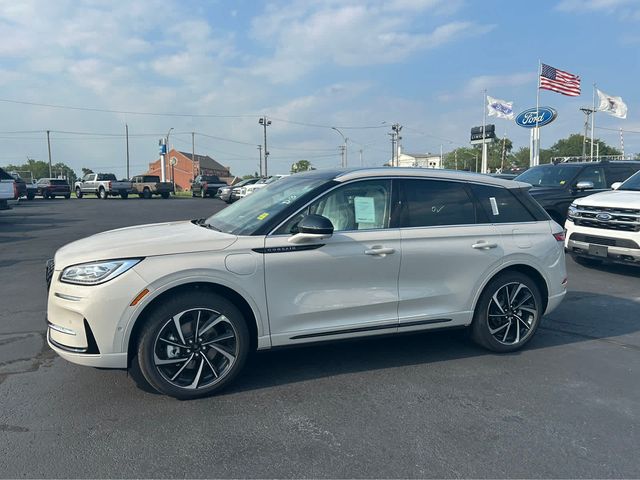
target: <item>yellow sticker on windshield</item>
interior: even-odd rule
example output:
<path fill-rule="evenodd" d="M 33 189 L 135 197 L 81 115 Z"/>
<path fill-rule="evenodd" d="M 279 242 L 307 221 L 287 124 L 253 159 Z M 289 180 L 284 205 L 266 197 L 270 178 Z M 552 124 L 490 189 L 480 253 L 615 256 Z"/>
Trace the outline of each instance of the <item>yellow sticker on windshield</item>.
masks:
<path fill-rule="evenodd" d="M 564 185 L 566 182 L 566 180 L 561 180 L 560 183 L 560 185 Z"/>
<path fill-rule="evenodd" d="M 265 213 L 267 212 L 263 213 L 259 215 L 258 215 L 257 219 L 259 220 L 263 220 L 270 215 L 268 214 L 270 213 Z"/>

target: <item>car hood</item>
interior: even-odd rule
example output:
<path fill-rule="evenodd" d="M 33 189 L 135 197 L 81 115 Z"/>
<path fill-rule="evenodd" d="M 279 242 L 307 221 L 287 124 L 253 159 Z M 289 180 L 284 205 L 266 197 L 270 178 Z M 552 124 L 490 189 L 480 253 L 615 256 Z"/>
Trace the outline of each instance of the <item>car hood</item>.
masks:
<path fill-rule="evenodd" d="M 640 192 L 636 191 L 612 190 L 595 194 L 575 200 L 575 203 L 579 205 L 592 206 L 609 207 L 613 208 L 640 209 Z"/>
<path fill-rule="evenodd" d="M 195 224 L 189 221 L 152 224 L 128 227 L 104 232 L 65 245 L 56 252 L 55 258 L 56 270 L 75 264 L 100 260 L 141 257 L 222 250 L 236 242 L 237 236 L 215 231 Z"/>

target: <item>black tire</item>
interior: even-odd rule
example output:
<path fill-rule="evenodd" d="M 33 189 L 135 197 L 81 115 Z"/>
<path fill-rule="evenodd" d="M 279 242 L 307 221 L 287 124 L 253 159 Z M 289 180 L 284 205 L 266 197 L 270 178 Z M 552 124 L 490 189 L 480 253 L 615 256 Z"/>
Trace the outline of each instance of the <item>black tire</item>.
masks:
<path fill-rule="evenodd" d="M 162 192 L 164 193 L 161 193 L 161 197 L 164 199 L 168 199 L 170 197 L 170 193 L 166 192 Z"/>
<path fill-rule="evenodd" d="M 77 198 L 79 199 L 83 198 L 83 194 L 80 188 L 78 186 L 75 191 L 76 197 Z"/>
<path fill-rule="evenodd" d="M 122 199 L 127 199 L 128 197 L 128 193 L 126 192 L 122 192 L 124 193 L 120 193 L 120 195 Z"/>
<path fill-rule="evenodd" d="M 28 201 L 30 201 L 34 199 L 35 198 L 35 194 L 27 194 L 27 197 L 26 197 Z"/>
<path fill-rule="evenodd" d="M 586 257 L 574 254 L 571 254 L 572 259 L 577 263 L 582 266 L 587 267 L 594 267 L 602 265 L 602 260 L 597 259 L 589 257 Z"/>
<path fill-rule="evenodd" d="M 70 193 L 65 195 L 64 196 L 65 199 L 69 199 L 71 198 L 71 194 Z"/>
<path fill-rule="evenodd" d="M 150 190 L 151 189 L 145 188 L 143 191 L 143 198 L 147 199 L 151 199 L 152 198 L 152 194 Z"/>
<path fill-rule="evenodd" d="M 246 361 L 250 347 L 250 337 L 246 322 L 240 310 L 224 297 L 207 291 L 193 291 L 169 297 L 145 315 L 145 323 L 137 340 L 137 362 L 146 381 L 159 392 L 180 399 L 192 399 L 207 396 L 219 391 L 231 382 L 241 371 Z M 203 312 L 208 316 L 200 322 L 201 314 L 197 321 L 201 331 L 208 331 L 207 338 L 198 339 L 194 334 L 196 318 L 196 312 Z M 219 339 L 214 346 L 206 345 L 207 341 L 211 341 L 212 336 Z M 159 339 L 166 337 L 173 340 L 171 346 Z M 179 334 L 173 318 L 177 318 L 181 329 Z M 189 382 L 196 383 L 196 388 L 189 388 Z M 214 328 L 207 328 L 210 322 L 214 323 Z M 161 366 L 155 363 L 165 361 Z M 203 342 L 200 346 L 196 340 Z M 224 339 L 225 335 L 231 338 Z"/>
<path fill-rule="evenodd" d="M 98 197 L 101 199 L 106 200 L 108 197 L 108 195 L 105 189 L 101 187 L 98 192 Z"/>
<path fill-rule="evenodd" d="M 522 348 L 534 335 L 544 314 L 542 297 L 538 286 L 531 278 L 524 274 L 517 272 L 505 272 L 492 279 L 483 290 L 475 310 L 471 331 L 473 340 L 483 347 L 495 352 L 510 352 Z M 529 309 L 535 310 L 535 314 L 530 313 Z M 506 299 L 512 295 L 513 300 Z M 517 304 L 522 302 L 519 309 Z M 496 297 L 499 303 L 495 302 Z"/>

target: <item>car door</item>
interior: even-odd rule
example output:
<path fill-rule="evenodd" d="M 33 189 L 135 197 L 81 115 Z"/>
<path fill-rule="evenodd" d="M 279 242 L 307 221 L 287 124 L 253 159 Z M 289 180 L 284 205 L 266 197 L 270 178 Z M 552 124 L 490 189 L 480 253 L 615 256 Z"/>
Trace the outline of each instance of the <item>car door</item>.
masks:
<path fill-rule="evenodd" d="M 503 251 L 502 239 L 494 226 L 490 224 L 474 201 L 467 185 L 462 182 L 432 179 L 399 179 L 397 188 L 401 206 L 398 221 L 401 236 L 402 258 L 399 279 L 399 331 L 465 324 L 470 323 L 474 300 L 481 285 L 489 273 L 497 268 L 502 261 Z"/>
<path fill-rule="evenodd" d="M 574 198 L 579 198 L 587 196 L 607 190 L 609 188 L 606 177 L 604 165 L 589 165 L 583 169 L 573 182 L 574 192 Z M 578 190 L 576 187 L 579 182 L 586 182 L 584 181 L 593 182 L 593 188 L 587 189 L 582 189 Z M 563 213 L 566 217 L 566 211 L 570 203 L 568 203 Z"/>
<path fill-rule="evenodd" d="M 265 279 L 269 318 L 273 345 L 397 331 L 398 275 L 401 255 L 399 229 L 389 227 L 391 204 L 391 180 L 373 179 L 352 182 L 338 186 L 324 194 L 266 238 L 264 251 Z M 300 219 L 309 212 L 328 217 L 335 226 L 332 237 L 300 244 L 287 242 Z"/>

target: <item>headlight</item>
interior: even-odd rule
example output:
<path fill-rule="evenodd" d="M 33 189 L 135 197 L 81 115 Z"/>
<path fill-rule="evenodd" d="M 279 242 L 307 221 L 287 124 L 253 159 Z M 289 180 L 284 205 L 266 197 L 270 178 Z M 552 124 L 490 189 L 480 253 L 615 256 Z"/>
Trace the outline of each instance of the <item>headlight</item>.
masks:
<path fill-rule="evenodd" d="M 141 261 L 143 259 L 128 259 L 114 260 L 86 263 L 72 266 L 65 268 L 60 277 L 60 282 L 82 285 L 97 285 L 108 281 L 120 275 L 128 270 Z"/>
<path fill-rule="evenodd" d="M 571 204 L 569 208 L 567 214 L 568 218 L 571 219 L 577 216 L 579 216 L 577 212 L 577 208 L 575 204 Z"/>

